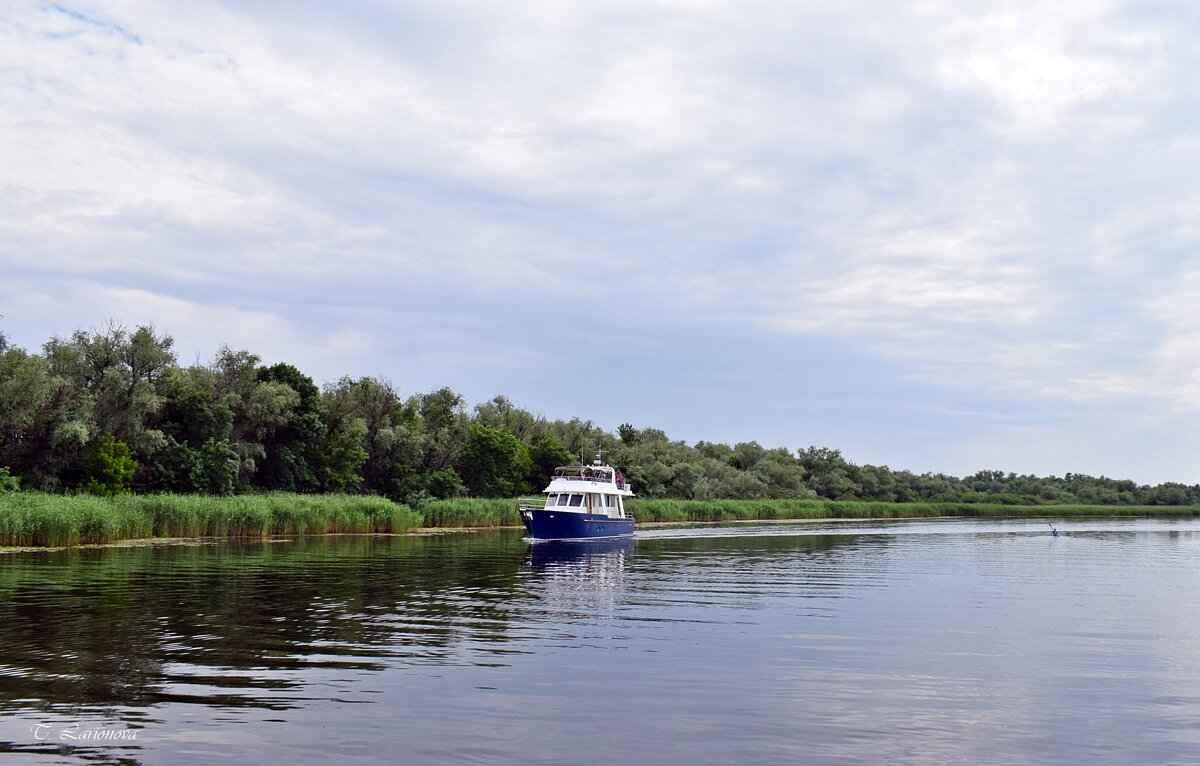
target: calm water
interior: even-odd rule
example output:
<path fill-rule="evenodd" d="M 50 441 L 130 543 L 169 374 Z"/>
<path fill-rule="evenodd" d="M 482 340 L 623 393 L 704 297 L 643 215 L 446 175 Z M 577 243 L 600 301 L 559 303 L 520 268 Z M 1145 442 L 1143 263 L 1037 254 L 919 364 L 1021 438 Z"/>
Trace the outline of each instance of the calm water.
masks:
<path fill-rule="evenodd" d="M 955 521 L 648 530 L 616 547 L 529 546 L 515 533 L 172 545 L 0 556 L 0 748 L 4 763 L 260 763 L 548 764 L 1009 763 L 1198 763 L 1200 744 L 1200 521 L 1058 522 L 1062 535 L 1053 539 L 1046 524 Z"/>

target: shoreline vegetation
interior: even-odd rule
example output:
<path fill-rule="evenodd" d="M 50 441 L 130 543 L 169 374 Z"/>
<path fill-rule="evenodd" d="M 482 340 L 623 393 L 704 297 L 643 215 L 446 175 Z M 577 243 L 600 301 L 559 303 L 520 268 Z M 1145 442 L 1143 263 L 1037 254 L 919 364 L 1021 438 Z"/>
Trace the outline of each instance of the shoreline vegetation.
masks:
<path fill-rule="evenodd" d="M 222 346 L 210 362 L 180 366 L 172 338 L 147 325 L 131 330 L 111 321 L 103 327 L 52 338 L 33 352 L 12 345 L 0 331 L 0 546 L 56 547 L 138 540 L 355 533 L 405 534 L 420 529 L 519 527 L 515 497 L 540 492 L 556 467 L 601 458 L 621 471 L 638 496 L 627 507 L 641 523 L 830 519 L 887 519 L 943 517 L 1200 516 L 1200 483 L 1145 483 L 1077 473 L 1042 477 L 988 469 L 963 477 L 854 463 L 830 447 L 765 447 L 754 441 L 731 444 L 672 440 L 663 430 L 624 423 L 610 431 L 582 418 L 552 419 L 515 405 L 502 394 L 472 407 L 452 388 L 406 395 L 381 378 L 348 376 L 321 386 L 291 363 L 266 364 L 257 354 Z"/>
<path fill-rule="evenodd" d="M 321 386 L 297 367 L 284 362 L 269 364 L 252 352 L 221 346 L 209 362 L 180 366 L 172 338 L 147 325 L 130 330 L 112 321 L 103 327 L 47 340 L 38 351 L 16 347 L 0 331 L 0 508 L 7 493 L 29 490 L 68 496 L 97 495 L 255 497 L 280 493 L 381 497 L 427 514 L 438 524 L 443 517 L 491 518 L 506 511 L 453 511 L 467 498 L 503 499 L 540 492 L 557 466 L 590 461 L 598 454 L 624 474 L 641 500 L 774 502 L 837 501 L 920 504 L 1143 506 L 1200 506 L 1200 483 L 1167 482 L 1154 486 L 1131 480 L 1075 473 L 1044 477 L 985 469 L 963 477 L 852 462 L 837 449 L 803 445 L 805 423 L 797 423 L 793 445 L 772 447 L 749 441 L 732 444 L 674 440 L 661 429 L 624 423 L 611 430 L 579 417 L 553 419 L 517 406 L 502 394 L 472 407 L 451 388 L 412 394 L 397 391 L 386 379 L 346 376 Z M 680 513 L 668 505 L 648 513 Z M 724 513 L 741 514 L 743 506 L 729 505 Z"/>
<path fill-rule="evenodd" d="M 341 533 L 406 533 L 421 527 L 421 516 L 403 505 L 378 497 L 339 495 L 301 495 L 282 493 L 220 497 L 197 495 L 120 495 L 108 497 L 24 492 L 0 495 L 0 546 L 31 547 L 59 547 L 143 539 L 217 537 L 257 537 Z"/>
<path fill-rule="evenodd" d="M 309 495 L 278 493 L 221 497 L 170 494 L 99 496 L 19 492 L 0 495 L 0 547 L 42 548 L 186 538 L 256 538 L 331 534 L 414 533 L 421 529 L 482 529 L 520 526 L 515 499 L 456 499 L 429 501 L 418 511 L 385 498 L 355 495 Z M 640 499 L 629 502 L 630 512 L 642 523 L 700 523 L 744 521 L 905 519 L 949 517 L 1010 518 L 1156 517 L 1175 518 L 1200 516 L 1200 506 L 1015 505 L 971 503 L 903 503 L 810 499 L 788 500 L 662 500 Z"/>

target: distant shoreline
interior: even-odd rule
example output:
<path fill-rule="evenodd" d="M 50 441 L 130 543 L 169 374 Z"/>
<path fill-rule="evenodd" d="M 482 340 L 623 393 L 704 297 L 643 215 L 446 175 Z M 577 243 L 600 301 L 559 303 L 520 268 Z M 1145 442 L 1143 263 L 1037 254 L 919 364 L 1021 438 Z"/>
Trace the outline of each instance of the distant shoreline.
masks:
<path fill-rule="evenodd" d="M 333 535 L 428 535 L 492 529 L 520 529 L 514 499 L 455 499 L 430 502 L 418 510 L 378 497 L 351 495 L 298 495 L 282 493 L 217 497 L 194 495 L 121 495 L 109 498 L 29 492 L 6 493 L 0 511 L 0 551 L 51 550 L 89 546 L 117 546 L 135 544 L 169 544 L 228 539 L 274 540 Z M 628 506 L 642 529 L 709 524 L 849 522 L 951 518 L 1183 518 L 1200 516 L 1200 506 L 1005 505 L 949 503 L 893 503 L 802 499 L 686 501 L 638 499 Z"/>

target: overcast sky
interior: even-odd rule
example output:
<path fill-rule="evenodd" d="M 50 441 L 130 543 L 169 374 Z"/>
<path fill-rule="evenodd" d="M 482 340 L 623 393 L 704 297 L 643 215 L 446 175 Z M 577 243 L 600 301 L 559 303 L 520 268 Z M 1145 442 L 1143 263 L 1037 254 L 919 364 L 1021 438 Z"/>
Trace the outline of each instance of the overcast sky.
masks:
<path fill-rule="evenodd" d="M 475 404 L 499 393 L 542 415 L 659 427 L 676 439 L 836 447 L 854 462 L 961 475 L 987 468 L 1048 475 L 1069 471 L 1142 480 L 1200 482 L 1200 5 L 1191 2 L 793 1 L 600 2 L 113 2 L 5 2 L 0 13 L 0 330 L 25 349 L 112 318 L 131 326 L 148 323 L 175 337 L 182 364 L 209 360 L 221 343 L 294 364 L 323 384 L 348 374 L 386 377 L 404 394 L 451 386 Z"/>

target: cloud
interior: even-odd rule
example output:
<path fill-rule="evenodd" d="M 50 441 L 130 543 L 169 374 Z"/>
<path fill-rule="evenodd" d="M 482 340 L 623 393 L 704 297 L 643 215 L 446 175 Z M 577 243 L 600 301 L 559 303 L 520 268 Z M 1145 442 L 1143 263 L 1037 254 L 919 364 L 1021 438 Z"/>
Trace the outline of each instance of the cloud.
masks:
<path fill-rule="evenodd" d="M 771 354 L 709 358 L 694 337 L 746 338 L 753 348 L 835 347 L 871 359 L 889 374 L 866 398 L 884 402 L 900 381 L 916 409 L 992 413 L 965 419 L 959 439 L 995 432 L 988 423 L 1057 406 L 1089 412 L 1061 435 L 1065 444 L 1111 409 L 1195 418 L 1200 402 L 1194 294 L 1200 188 L 1194 11 L 1181 2 L 1145 6 L 1109 1 L 929 4 L 748 2 L 364 4 L 201 2 L 167 6 L 131 0 L 17 4 L 0 13 L 0 237 L 6 331 L 25 344 L 120 313 L 130 324 L 160 317 L 172 333 L 244 345 L 327 375 L 387 368 L 417 385 L 455 383 L 455 376 L 523 385 L 536 397 L 558 395 L 520 376 L 552 347 L 564 366 L 638 364 L 660 371 L 655 385 L 705 401 L 740 394 L 694 372 L 698 365 L 750 365 L 760 380 L 774 375 Z M 599 359 L 569 343 L 583 327 L 612 349 Z M 688 423 L 685 407 L 660 424 Z"/>

